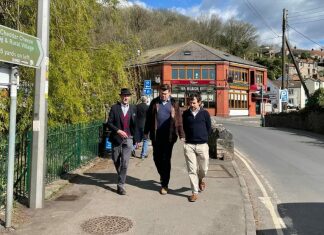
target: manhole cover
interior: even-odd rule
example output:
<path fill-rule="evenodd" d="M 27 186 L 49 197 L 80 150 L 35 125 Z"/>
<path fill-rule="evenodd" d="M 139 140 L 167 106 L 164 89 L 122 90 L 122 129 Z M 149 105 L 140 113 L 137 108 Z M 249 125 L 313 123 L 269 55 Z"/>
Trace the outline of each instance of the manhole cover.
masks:
<path fill-rule="evenodd" d="M 132 228 L 133 224 L 131 220 L 127 218 L 118 216 L 102 216 L 104 217 L 100 217 L 92 219 L 91 219 L 83 223 L 81 226 L 84 231 L 91 234 L 103 235 L 124 233 L 128 231 Z"/>

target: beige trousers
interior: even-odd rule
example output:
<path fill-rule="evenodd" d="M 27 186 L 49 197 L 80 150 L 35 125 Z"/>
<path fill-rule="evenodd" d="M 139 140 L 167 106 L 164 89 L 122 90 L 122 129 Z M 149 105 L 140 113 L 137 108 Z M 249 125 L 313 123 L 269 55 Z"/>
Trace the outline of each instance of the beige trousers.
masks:
<path fill-rule="evenodd" d="M 192 193 L 197 194 L 198 194 L 199 188 L 199 180 L 202 180 L 206 175 L 208 170 L 209 158 L 209 148 L 207 143 L 205 144 L 184 144 L 184 153 L 185 157 L 191 185 Z"/>

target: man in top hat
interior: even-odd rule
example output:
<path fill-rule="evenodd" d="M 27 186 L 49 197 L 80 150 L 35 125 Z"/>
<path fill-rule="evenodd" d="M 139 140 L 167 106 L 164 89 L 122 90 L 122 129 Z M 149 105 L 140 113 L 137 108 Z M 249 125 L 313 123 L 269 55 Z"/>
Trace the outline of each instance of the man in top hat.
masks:
<path fill-rule="evenodd" d="M 131 91 L 127 88 L 122 88 L 120 94 L 120 101 L 111 107 L 107 123 L 108 127 L 111 131 L 110 140 L 112 144 L 112 159 L 114 163 L 118 176 L 117 193 L 121 195 L 126 195 L 125 186 L 128 165 L 133 145 L 138 143 L 136 132 L 136 107 L 129 104 L 131 97 Z"/>

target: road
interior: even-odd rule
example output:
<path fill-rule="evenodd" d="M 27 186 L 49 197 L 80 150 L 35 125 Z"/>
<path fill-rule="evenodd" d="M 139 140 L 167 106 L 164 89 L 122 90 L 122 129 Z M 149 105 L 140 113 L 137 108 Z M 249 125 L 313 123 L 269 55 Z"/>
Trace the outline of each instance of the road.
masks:
<path fill-rule="evenodd" d="M 245 175 L 249 188 L 251 194 L 254 201 L 254 206 L 258 231 L 258 234 L 324 234 L 324 136 L 302 131 L 287 129 L 263 128 L 244 125 L 239 125 L 232 123 L 228 123 L 223 125 L 228 128 L 233 134 L 235 143 L 235 147 L 242 156 L 237 160 L 241 159 L 251 166 L 252 170 L 256 173 L 255 177 Z M 268 219 L 274 216 L 274 212 L 270 217 L 271 209 L 268 202 L 271 202 L 278 218 Z M 241 161 L 240 165 L 244 173 L 247 172 L 246 165 Z M 256 177 L 261 181 L 259 182 L 255 181 Z M 282 226 L 277 226 L 283 221 Z M 262 187 L 267 190 L 262 191 Z"/>

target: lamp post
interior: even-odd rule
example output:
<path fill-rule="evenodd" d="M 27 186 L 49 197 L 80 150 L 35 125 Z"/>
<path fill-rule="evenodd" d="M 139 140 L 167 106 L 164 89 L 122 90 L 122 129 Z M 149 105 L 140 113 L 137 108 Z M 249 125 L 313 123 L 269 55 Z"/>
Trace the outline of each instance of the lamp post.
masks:
<path fill-rule="evenodd" d="M 261 95 L 261 110 L 260 108 L 261 114 L 261 125 L 263 128 L 264 124 L 264 120 L 263 111 L 264 111 L 263 104 L 263 83 L 261 86 L 261 91 L 260 89 Z"/>

